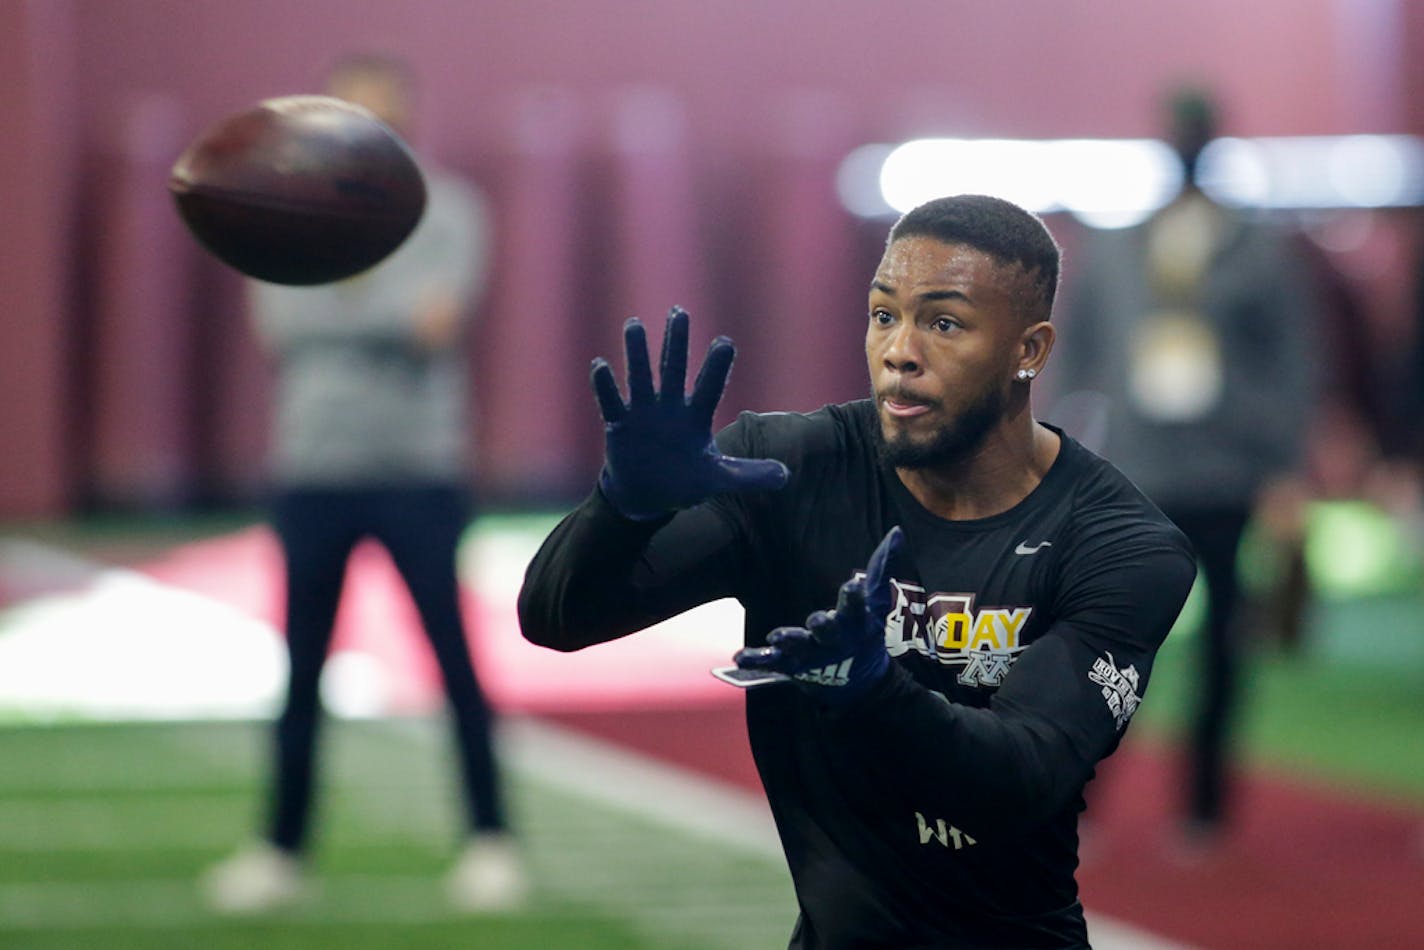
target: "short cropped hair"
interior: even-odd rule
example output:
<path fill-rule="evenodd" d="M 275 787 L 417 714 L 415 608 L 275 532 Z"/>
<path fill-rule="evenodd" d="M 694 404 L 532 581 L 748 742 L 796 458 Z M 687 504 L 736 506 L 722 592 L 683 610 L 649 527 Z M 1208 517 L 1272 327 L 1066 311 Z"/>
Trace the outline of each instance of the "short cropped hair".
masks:
<path fill-rule="evenodd" d="M 1036 297 L 1029 309 L 1036 319 L 1050 319 L 1060 275 L 1061 249 L 1041 219 L 1009 201 L 986 195 L 958 195 L 931 200 L 907 212 L 891 229 L 887 245 L 905 237 L 925 236 L 947 244 L 962 244 L 975 248 L 1002 263 L 1019 266 L 1028 278 Z"/>

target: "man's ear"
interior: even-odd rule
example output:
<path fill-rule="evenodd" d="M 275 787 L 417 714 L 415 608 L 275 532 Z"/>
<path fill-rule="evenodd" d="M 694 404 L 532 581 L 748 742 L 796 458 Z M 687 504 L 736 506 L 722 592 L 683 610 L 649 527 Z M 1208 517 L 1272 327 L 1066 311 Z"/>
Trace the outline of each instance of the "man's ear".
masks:
<path fill-rule="evenodd" d="M 1019 359 L 1015 367 L 1016 371 L 1032 371 L 1030 375 L 1035 376 L 1042 374 L 1056 340 L 1056 328 L 1048 321 L 1041 321 L 1026 327 L 1021 338 Z"/>

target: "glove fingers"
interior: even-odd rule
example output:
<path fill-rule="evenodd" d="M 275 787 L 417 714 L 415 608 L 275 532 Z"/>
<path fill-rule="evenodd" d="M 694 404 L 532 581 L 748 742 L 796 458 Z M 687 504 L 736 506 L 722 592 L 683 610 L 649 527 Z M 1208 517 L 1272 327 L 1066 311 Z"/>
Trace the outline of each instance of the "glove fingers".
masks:
<path fill-rule="evenodd" d="M 890 530 L 874 551 L 867 567 L 865 579 L 865 605 L 870 611 L 872 617 L 882 617 L 891 607 L 891 587 L 888 572 L 889 561 L 902 546 L 904 537 L 903 530 L 897 525 Z"/>
<path fill-rule="evenodd" d="M 676 405 L 683 404 L 687 368 L 689 321 L 687 313 L 677 306 L 669 311 L 664 333 L 660 362 L 660 402 Z"/>
<path fill-rule="evenodd" d="M 816 610 L 807 617 L 805 627 L 779 627 L 767 635 L 767 646 L 739 652 L 736 657 L 738 666 L 787 674 L 802 688 L 822 698 L 828 704 L 836 705 L 853 700 L 883 678 L 890 664 L 883 633 L 884 609 L 877 614 L 867 610 L 868 598 L 877 597 L 888 606 L 890 585 L 889 561 L 902 542 L 903 534 L 897 526 L 888 533 L 872 555 L 866 573 L 841 585 L 834 611 Z"/>
<path fill-rule="evenodd" d="M 767 637 L 769 647 L 777 649 L 782 659 L 777 668 L 779 671 L 793 674 L 801 671 L 815 664 L 815 658 L 819 652 L 817 640 L 808 629 L 797 627 L 781 627 L 773 630 Z"/>
<path fill-rule="evenodd" d="M 838 646 L 841 638 L 836 613 L 830 611 L 818 610 L 809 615 L 806 622 L 806 629 L 814 640 L 820 645 L 833 648 Z"/>
<path fill-rule="evenodd" d="M 610 365 L 605 358 L 599 357 L 593 361 L 590 373 L 590 381 L 600 408 L 601 415 L 606 423 L 614 424 L 622 420 L 627 411 Z"/>
<path fill-rule="evenodd" d="M 854 579 L 843 583 L 839 591 L 835 613 L 841 617 L 852 618 L 863 617 L 866 609 L 866 590 L 864 581 L 860 579 Z"/>
<path fill-rule="evenodd" d="M 637 317 L 626 320 L 624 327 L 624 337 L 630 407 L 650 403 L 656 398 L 647 344 L 646 331 Z"/>
<path fill-rule="evenodd" d="M 734 663 L 740 668 L 747 669 L 765 669 L 776 670 L 782 665 L 783 657 L 782 651 L 775 646 L 745 648 L 738 651 L 733 658 Z"/>
<path fill-rule="evenodd" d="M 796 649 L 808 643 L 810 638 L 810 633 L 808 629 L 799 627 L 777 627 L 767 635 L 767 644 L 783 648 Z"/>
<path fill-rule="evenodd" d="M 867 586 L 872 588 L 880 584 L 888 561 L 901 546 L 903 541 L 903 530 L 898 526 L 893 526 L 876 548 L 869 561 L 866 572 Z"/>
<path fill-rule="evenodd" d="M 710 430 L 714 413 L 723 393 L 735 354 L 735 347 L 730 339 L 720 335 L 710 344 L 694 385 L 689 404 L 693 421 L 701 428 Z"/>
<path fill-rule="evenodd" d="M 772 490 L 783 488 L 789 479 L 789 470 L 785 464 L 777 460 L 761 459 L 749 459 L 723 456 L 718 458 L 717 463 L 720 479 L 719 491 Z"/>

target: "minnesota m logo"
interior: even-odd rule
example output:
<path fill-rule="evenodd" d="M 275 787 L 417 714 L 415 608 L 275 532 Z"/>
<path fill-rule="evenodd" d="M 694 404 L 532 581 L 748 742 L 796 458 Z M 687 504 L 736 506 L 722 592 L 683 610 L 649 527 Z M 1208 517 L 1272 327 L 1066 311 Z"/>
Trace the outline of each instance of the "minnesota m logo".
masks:
<path fill-rule="evenodd" d="M 913 651 L 947 666 L 959 667 L 957 677 L 960 684 L 967 686 L 998 687 L 1017 657 L 1027 647 L 1023 636 L 1033 607 L 990 607 L 975 609 L 973 594 L 929 593 L 922 587 L 895 579 L 892 583 L 896 598 L 886 622 L 886 647 L 893 658 Z"/>

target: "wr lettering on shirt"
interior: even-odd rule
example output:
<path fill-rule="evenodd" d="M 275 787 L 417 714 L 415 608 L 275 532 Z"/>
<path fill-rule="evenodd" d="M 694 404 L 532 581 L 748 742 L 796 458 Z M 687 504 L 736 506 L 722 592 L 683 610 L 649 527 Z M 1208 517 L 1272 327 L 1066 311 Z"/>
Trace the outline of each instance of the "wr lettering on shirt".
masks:
<path fill-rule="evenodd" d="M 915 815 L 918 823 L 919 843 L 926 846 L 933 840 L 947 849 L 958 850 L 977 844 L 977 840 L 941 818 L 935 820 L 932 826 L 923 814 L 917 811 Z"/>

